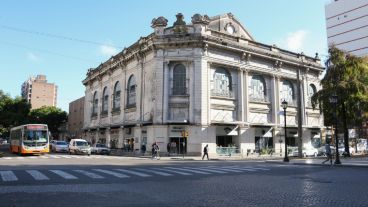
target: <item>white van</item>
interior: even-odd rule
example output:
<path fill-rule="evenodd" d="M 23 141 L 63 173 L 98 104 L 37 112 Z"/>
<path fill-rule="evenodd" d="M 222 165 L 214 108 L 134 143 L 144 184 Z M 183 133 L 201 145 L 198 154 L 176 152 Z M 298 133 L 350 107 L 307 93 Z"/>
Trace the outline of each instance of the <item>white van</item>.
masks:
<path fill-rule="evenodd" d="M 69 144 L 69 154 L 87 154 L 89 157 L 91 154 L 91 150 L 90 146 L 86 140 L 82 139 L 72 139 Z"/>

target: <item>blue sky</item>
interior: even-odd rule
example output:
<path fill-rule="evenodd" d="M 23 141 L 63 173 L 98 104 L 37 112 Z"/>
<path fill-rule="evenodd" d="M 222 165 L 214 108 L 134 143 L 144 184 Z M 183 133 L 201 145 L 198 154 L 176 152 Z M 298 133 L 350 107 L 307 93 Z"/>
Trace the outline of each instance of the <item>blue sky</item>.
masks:
<path fill-rule="evenodd" d="M 40 0 L 0 0 L 0 89 L 14 97 L 20 95 L 21 84 L 32 75 L 43 74 L 47 76 L 48 81 L 58 85 L 58 107 L 68 112 L 68 103 L 84 95 L 85 88 L 81 82 L 85 77 L 88 68 L 95 67 L 123 49 L 131 45 L 142 36 L 146 36 L 153 32 L 151 25 L 151 20 L 159 16 L 165 16 L 169 21 L 168 25 L 171 26 L 175 20 L 175 15 L 179 12 L 183 13 L 186 22 L 190 24 L 191 16 L 197 13 L 213 16 L 230 12 L 240 21 L 255 39 L 256 41 L 270 45 L 275 44 L 281 48 L 297 52 L 303 52 L 307 55 L 314 56 L 317 51 L 323 60 L 327 53 L 324 6 L 330 0 L 199 0 L 187 0 L 183 1 L 165 0 L 136 0 L 132 1 L 112 0 L 99 1 L 95 0 L 64 0 L 60 1 Z"/>

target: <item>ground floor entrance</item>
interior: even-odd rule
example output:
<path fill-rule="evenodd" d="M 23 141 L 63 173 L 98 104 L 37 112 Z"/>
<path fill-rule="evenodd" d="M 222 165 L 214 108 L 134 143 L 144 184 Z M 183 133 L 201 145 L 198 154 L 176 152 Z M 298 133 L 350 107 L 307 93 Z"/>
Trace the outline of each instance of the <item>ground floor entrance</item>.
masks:
<path fill-rule="evenodd" d="M 171 137 L 168 144 L 167 145 L 167 152 L 171 154 L 186 154 L 187 150 L 187 138 L 185 137 Z"/>

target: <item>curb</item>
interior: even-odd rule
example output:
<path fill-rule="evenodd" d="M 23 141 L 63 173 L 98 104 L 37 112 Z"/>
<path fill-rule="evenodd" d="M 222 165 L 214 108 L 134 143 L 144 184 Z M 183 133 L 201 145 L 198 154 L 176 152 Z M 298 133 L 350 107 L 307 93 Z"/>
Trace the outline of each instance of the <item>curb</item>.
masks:
<path fill-rule="evenodd" d="M 333 167 L 346 167 L 363 168 L 368 168 L 368 165 L 364 165 L 348 164 L 343 164 L 343 163 L 339 165 L 334 165 L 336 164 L 331 165 L 318 163 L 305 163 L 297 162 L 291 163 L 293 162 L 286 163 L 282 161 L 274 161 L 266 160 L 265 163 L 270 163 L 290 165 L 309 165 L 316 166 Z"/>

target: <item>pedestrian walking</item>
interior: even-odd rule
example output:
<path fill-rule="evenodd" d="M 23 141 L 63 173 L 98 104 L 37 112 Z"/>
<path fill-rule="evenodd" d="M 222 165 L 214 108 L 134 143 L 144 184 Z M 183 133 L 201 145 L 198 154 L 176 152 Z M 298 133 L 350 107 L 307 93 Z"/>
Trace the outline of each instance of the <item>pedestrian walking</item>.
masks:
<path fill-rule="evenodd" d="M 329 141 L 326 141 L 325 148 L 325 153 L 327 157 L 325 161 L 322 162 L 323 165 L 324 163 L 330 161 L 330 165 L 332 165 L 332 157 L 330 143 Z"/>
<path fill-rule="evenodd" d="M 152 145 L 152 159 L 159 159 L 159 147 L 155 141 Z"/>
<path fill-rule="evenodd" d="M 170 142 L 167 144 L 167 148 L 168 156 L 170 156 L 171 147 L 171 143 Z"/>
<path fill-rule="evenodd" d="M 141 147 L 141 150 L 143 157 L 146 151 L 146 146 L 144 143 Z"/>
<path fill-rule="evenodd" d="M 203 154 L 202 161 L 206 155 L 207 156 L 207 160 L 209 160 L 208 151 L 208 144 L 204 147 L 203 152 Z"/>

